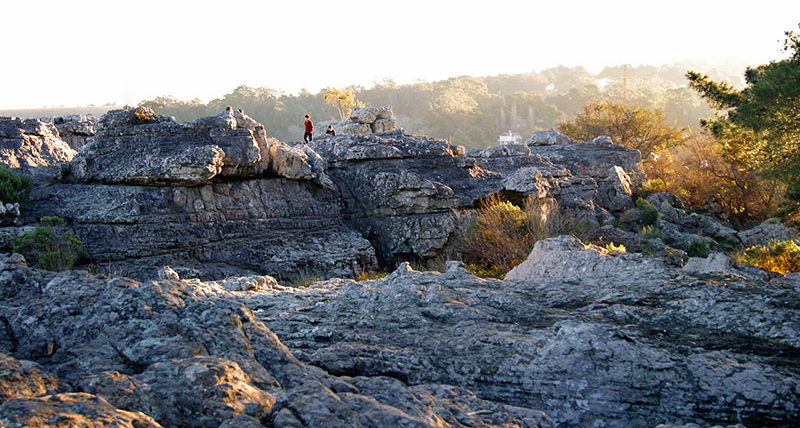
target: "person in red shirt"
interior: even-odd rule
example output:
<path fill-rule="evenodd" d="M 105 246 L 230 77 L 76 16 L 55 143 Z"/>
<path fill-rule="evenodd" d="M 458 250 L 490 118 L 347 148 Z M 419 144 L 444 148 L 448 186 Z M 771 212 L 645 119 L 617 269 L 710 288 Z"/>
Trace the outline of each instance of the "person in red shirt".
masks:
<path fill-rule="evenodd" d="M 313 139 L 313 123 L 311 120 L 309 114 L 305 115 L 304 126 L 305 126 L 304 141 L 306 143 L 311 142 Z"/>

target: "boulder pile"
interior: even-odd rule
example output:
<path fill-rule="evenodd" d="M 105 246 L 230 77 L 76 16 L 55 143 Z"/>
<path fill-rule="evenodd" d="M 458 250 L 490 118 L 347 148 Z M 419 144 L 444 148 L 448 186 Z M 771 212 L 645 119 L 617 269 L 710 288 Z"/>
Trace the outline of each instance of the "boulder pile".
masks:
<path fill-rule="evenodd" d="M 320 137 L 325 137 L 328 125 L 332 125 L 338 135 L 365 135 L 373 133 L 380 133 L 394 130 L 397 125 L 391 108 L 387 107 L 365 107 L 354 110 L 346 121 L 327 121 L 319 122 L 315 129 L 315 133 Z"/>

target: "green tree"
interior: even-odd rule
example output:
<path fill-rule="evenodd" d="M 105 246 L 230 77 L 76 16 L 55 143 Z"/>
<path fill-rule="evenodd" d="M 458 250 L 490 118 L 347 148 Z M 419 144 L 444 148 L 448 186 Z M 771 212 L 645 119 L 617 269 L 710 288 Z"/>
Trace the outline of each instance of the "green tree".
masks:
<path fill-rule="evenodd" d="M 348 88 L 339 89 L 335 88 L 325 88 L 324 100 L 335 109 L 339 117 L 339 119 L 343 121 L 347 119 L 354 108 L 359 108 L 364 107 L 364 103 L 356 99 L 356 94 L 352 89 Z"/>
<path fill-rule="evenodd" d="M 718 112 L 716 119 L 702 121 L 704 127 L 725 144 L 725 156 L 745 162 L 764 176 L 776 179 L 786 185 L 786 197 L 795 202 L 800 202 L 800 168 L 796 168 L 800 160 L 800 35 L 787 30 L 783 49 L 790 54 L 789 58 L 747 69 L 745 73 L 746 86 L 740 90 L 724 82 L 714 82 L 709 76 L 692 71 L 686 73 L 691 87 L 700 93 Z"/>
<path fill-rule="evenodd" d="M 28 177 L 19 175 L 15 172 L 5 166 L 0 166 L 0 203 L 6 203 L 23 202 L 27 200 L 32 187 L 32 180 Z"/>
<path fill-rule="evenodd" d="M 676 125 L 667 122 L 661 110 L 644 108 L 644 107 L 606 100 L 590 102 L 572 121 L 563 122 L 559 124 L 558 129 L 572 138 L 579 141 L 585 141 L 600 135 L 608 135 L 614 142 L 640 151 L 645 163 L 652 161 L 653 155 L 678 145 L 683 141 L 683 130 Z"/>
<path fill-rule="evenodd" d="M 13 251 L 22 254 L 30 264 L 42 269 L 53 271 L 61 271 L 69 269 L 81 260 L 88 259 L 88 255 L 84 249 L 83 245 L 77 235 L 65 229 L 66 223 L 63 219 L 55 216 L 47 216 L 42 218 L 32 231 L 26 232 L 14 238 Z"/>

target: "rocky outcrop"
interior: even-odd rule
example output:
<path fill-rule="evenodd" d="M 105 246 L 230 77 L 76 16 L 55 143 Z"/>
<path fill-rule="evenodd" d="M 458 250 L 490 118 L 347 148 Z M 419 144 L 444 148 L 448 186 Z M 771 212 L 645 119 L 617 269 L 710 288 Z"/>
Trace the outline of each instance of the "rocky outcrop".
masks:
<path fill-rule="evenodd" d="M 56 421 L 70 420 L 78 424 L 91 419 L 93 426 L 236 426 L 320 426 L 343 427 L 422 426 L 458 427 L 467 424 L 480 427 L 505 426 L 553 427 L 551 420 L 541 411 L 486 400 L 461 387 L 419 383 L 411 385 L 395 378 L 383 376 L 335 376 L 297 359 L 244 302 L 260 301 L 276 294 L 290 296 L 291 289 L 274 284 L 261 291 L 231 291 L 218 282 L 173 279 L 142 283 L 119 277 L 95 276 L 73 271 L 57 274 L 29 269 L 21 257 L 0 257 L 0 276 L 3 282 L 0 311 L 6 324 L 0 335 L 13 335 L 17 344 L 13 352 L 18 358 L 35 360 L 76 391 L 68 394 L 43 395 L 51 391 L 36 390 L 33 397 L 11 399 L 0 406 L 0 421 L 10 426 L 50 426 Z"/>
<path fill-rule="evenodd" d="M 750 247 L 759 245 L 766 246 L 772 241 L 778 241 L 795 240 L 798 236 L 795 228 L 785 226 L 776 218 L 771 218 L 749 229 L 738 232 L 738 235 L 744 247 Z"/>
<path fill-rule="evenodd" d="M 369 242 L 344 225 L 339 201 L 334 193 L 313 183 L 279 178 L 262 178 L 213 183 L 192 187 L 59 183 L 33 190 L 30 210 L 39 216 L 56 215 L 66 219 L 100 269 L 107 268 L 137 278 L 154 278 L 162 266 L 169 265 L 183 277 L 220 278 L 226 276 L 258 273 L 290 278 L 303 274 L 310 275 L 353 276 L 363 270 L 376 268 L 374 251 Z"/>
<path fill-rule="evenodd" d="M 226 175 L 226 169 L 250 165 L 260 160 L 261 154 L 251 131 L 246 129 L 237 129 L 232 114 L 228 111 L 217 117 L 200 119 L 188 124 L 179 124 L 169 117 L 157 116 L 148 109 L 141 107 L 134 110 L 114 110 L 104 115 L 99 122 L 97 133 L 93 141 L 82 148 L 70 165 L 71 176 L 80 181 L 113 184 L 159 185 L 201 185 L 218 175 Z"/>
<path fill-rule="evenodd" d="M 613 143 L 609 137 L 601 136 L 592 140 L 576 144 L 556 144 L 546 145 L 528 144 L 531 152 L 549 158 L 551 162 L 566 167 L 574 176 L 588 176 L 601 183 L 607 180 L 609 176 L 609 171 L 612 167 L 617 166 L 630 176 L 631 182 L 634 187 L 640 186 L 645 180 L 644 172 L 641 165 L 641 156 L 637 150 L 627 149 L 621 145 Z"/>
<path fill-rule="evenodd" d="M 528 145 L 500 146 L 479 151 L 465 151 L 444 141 L 394 131 L 364 136 L 339 136 L 315 140 L 309 145 L 326 160 L 328 173 L 344 199 L 346 221 L 372 242 L 382 263 L 389 264 L 415 257 L 428 258 L 440 255 L 445 251 L 451 234 L 457 227 L 452 211 L 472 209 L 488 196 L 499 195 L 520 205 L 527 197 L 557 202 L 565 210 L 572 210 L 589 223 L 602 224 L 613 221 L 613 217 L 600 205 L 599 191 L 603 188 L 605 197 L 616 209 L 624 205 L 625 190 L 624 171 L 615 175 L 616 181 L 610 179 L 609 171 L 620 164 L 636 170 L 639 153 L 614 146 L 608 148 L 592 143 L 564 147 L 574 158 L 578 157 L 576 146 L 587 156 L 595 156 L 603 166 L 594 165 L 589 158 L 581 161 L 604 173 L 596 177 L 571 173 L 570 168 L 583 173 L 587 168 L 569 164 L 565 166 L 554 164 L 546 157 L 532 153 Z"/>
<path fill-rule="evenodd" d="M 800 289 L 736 275 L 688 273 L 641 254 L 607 254 L 575 242 L 573 238 L 564 237 L 540 242 L 529 258 L 529 273 L 501 281 L 475 278 L 452 261 L 444 273 L 416 272 L 405 265 L 383 279 L 358 283 L 346 280 L 317 283 L 308 288 L 253 295 L 247 303 L 300 360 L 312 363 L 332 373 L 354 376 L 390 376 L 407 384 L 434 382 L 467 387 L 481 398 L 544 411 L 559 426 L 615 426 L 648 427 L 670 421 L 711 425 L 785 425 L 799 417 L 800 381 L 796 357 L 800 348 L 800 320 L 796 308 Z"/>
<path fill-rule="evenodd" d="M 714 249 L 721 249 L 730 250 L 742 248 L 742 241 L 740 235 L 733 228 L 722 223 L 713 217 L 697 213 L 687 213 L 683 209 L 673 206 L 676 202 L 672 196 L 658 193 L 648 196 L 647 200 L 658 212 L 657 227 L 664 232 L 664 243 L 687 252 L 695 242 L 703 243 Z"/>
<path fill-rule="evenodd" d="M 573 144 L 573 140 L 565 134 L 552 130 L 547 130 L 545 131 L 534 131 L 531 135 L 525 142 L 526 145 L 540 146 L 561 145 Z"/>
<path fill-rule="evenodd" d="M 25 427 L 54 428 L 66 426 L 83 426 L 117 428 L 158 428 L 163 427 L 150 417 L 141 413 L 130 412 L 114 408 L 107 401 L 100 397 L 82 393 L 67 393 L 26 399 L 14 399 L 0 405 L 0 422 L 9 427 Z"/>
<path fill-rule="evenodd" d="M 5 203 L 0 202 L 0 226 L 18 225 L 20 222 L 20 206 L 18 202 L 12 203 Z"/>
<path fill-rule="evenodd" d="M 19 169 L 28 174 L 32 168 L 54 166 L 60 163 L 69 161 L 75 156 L 76 152 L 60 138 L 58 130 L 52 123 L 44 122 L 38 119 L 27 119 L 0 117 L 0 163 L 10 168 Z"/>
<path fill-rule="evenodd" d="M 315 133 L 320 137 L 326 137 L 325 133 L 330 124 L 334 129 L 338 135 L 365 135 L 373 133 L 380 133 L 395 130 L 397 124 L 392 111 L 390 107 L 365 107 L 354 110 L 346 121 L 323 121 L 318 123 L 315 129 Z"/>
<path fill-rule="evenodd" d="M 54 215 L 64 218 L 83 242 L 97 269 L 119 273 L 138 278 L 155 278 L 162 267 L 168 264 L 182 277 L 220 278 L 226 276 L 258 273 L 290 278 L 301 276 L 353 276 L 366 269 L 376 269 L 375 253 L 369 242 L 347 227 L 341 214 L 341 202 L 326 174 L 326 161 L 308 147 L 294 147 L 267 137 L 260 125 L 249 126 L 244 117 L 239 120 L 245 127 L 239 128 L 231 111 L 182 125 L 144 108 L 111 111 L 99 121 L 97 133 L 68 166 L 65 179 L 39 184 L 32 193 L 30 206 L 23 217 L 24 222 L 32 223 L 41 216 Z"/>
<path fill-rule="evenodd" d="M 68 144 L 72 149 L 77 150 L 88 142 L 88 139 L 95 135 L 98 120 L 95 116 L 73 115 L 56 117 L 52 118 L 51 121 L 57 129 L 62 140 Z"/>

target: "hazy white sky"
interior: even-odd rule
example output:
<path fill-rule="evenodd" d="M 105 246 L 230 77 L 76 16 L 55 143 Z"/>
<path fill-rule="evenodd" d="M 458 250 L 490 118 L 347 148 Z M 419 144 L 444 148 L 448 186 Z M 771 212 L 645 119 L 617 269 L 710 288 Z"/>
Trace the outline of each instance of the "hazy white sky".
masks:
<path fill-rule="evenodd" d="M 147 0 L 125 1 L 1 0 L 0 38 L 4 46 L 0 71 L 0 109 L 115 102 L 132 104 L 162 95 L 209 100 L 230 92 L 238 85 L 264 86 L 292 93 L 304 88 L 314 93 L 325 86 L 365 85 L 390 76 L 400 84 L 463 75 L 484 75 L 536 71 L 561 64 L 599 71 L 604 65 L 635 64 L 661 64 L 679 61 L 736 62 L 755 65 L 785 57 L 779 50 L 784 30 L 796 30 L 800 15 L 800 0 L 747 2 L 690 0 L 650 1 L 518 1 L 494 0 L 477 2 L 424 0 L 384 1 L 199 1 Z"/>

